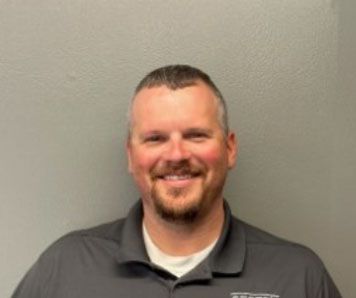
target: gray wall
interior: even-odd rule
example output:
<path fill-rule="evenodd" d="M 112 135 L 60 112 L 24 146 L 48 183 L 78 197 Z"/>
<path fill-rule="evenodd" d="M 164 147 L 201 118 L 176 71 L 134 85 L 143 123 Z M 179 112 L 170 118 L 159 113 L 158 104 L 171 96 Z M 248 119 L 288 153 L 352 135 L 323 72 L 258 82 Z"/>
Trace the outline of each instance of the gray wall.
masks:
<path fill-rule="evenodd" d="M 161 65 L 180 62 L 192 64 L 206 70 L 222 89 L 230 107 L 231 125 L 238 133 L 240 140 L 239 166 L 230 175 L 226 195 L 234 210 L 242 218 L 281 236 L 308 245 L 322 257 L 345 297 L 352 297 L 356 290 L 354 269 L 356 265 L 354 254 L 355 240 L 356 147 L 355 60 L 350 41 L 355 33 L 345 4 L 330 0 L 292 0 L 190 1 L 88 0 L 40 1 L 0 0 L 0 235 L 0 297 L 8 297 L 20 278 L 47 245 L 66 232 L 104 222 L 124 215 L 138 195 L 126 171 L 126 160 L 123 148 L 125 135 L 125 116 L 128 100 L 136 83 L 148 71 Z"/>

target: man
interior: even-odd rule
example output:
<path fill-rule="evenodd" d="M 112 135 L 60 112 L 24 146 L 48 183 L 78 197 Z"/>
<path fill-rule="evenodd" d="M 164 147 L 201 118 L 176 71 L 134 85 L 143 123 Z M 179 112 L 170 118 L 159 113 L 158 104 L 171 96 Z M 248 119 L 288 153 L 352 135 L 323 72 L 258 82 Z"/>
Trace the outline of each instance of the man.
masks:
<path fill-rule="evenodd" d="M 173 65 L 157 69 L 146 76 L 137 87 L 131 104 L 127 148 L 129 169 L 141 193 L 141 199 L 132 209 L 127 218 L 91 229 L 72 233 L 62 238 L 45 251 L 20 284 L 12 298 L 35 298 L 151 297 L 217 297 L 250 298 L 254 297 L 273 298 L 284 297 L 293 298 L 312 297 L 337 298 L 341 296 L 319 258 L 307 248 L 280 239 L 248 225 L 232 216 L 228 205 L 221 195 L 228 170 L 234 166 L 237 153 L 237 141 L 235 135 L 228 129 L 227 112 L 223 97 L 208 75 L 197 69 L 186 65 Z"/>

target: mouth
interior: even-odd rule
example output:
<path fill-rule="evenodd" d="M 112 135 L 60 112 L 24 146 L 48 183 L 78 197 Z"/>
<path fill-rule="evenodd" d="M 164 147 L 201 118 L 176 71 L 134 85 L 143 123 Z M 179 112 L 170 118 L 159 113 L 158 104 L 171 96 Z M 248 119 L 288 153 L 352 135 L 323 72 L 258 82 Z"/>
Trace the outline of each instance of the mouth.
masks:
<path fill-rule="evenodd" d="M 189 174 L 180 175 L 176 174 L 167 174 L 169 175 L 164 175 L 158 178 L 165 180 L 171 181 L 175 181 L 191 179 L 195 177 L 196 177 L 196 176 Z"/>
<path fill-rule="evenodd" d="M 190 173 L 178 174 L 170 173 L 168 174 L 160 175 L 157 177 L 159 181 L 161 181 L 165 184 L 169 186 L 176 187 L 183 187 L 187 186 L 195 181 L 195 179 L 200 177 L 200 173 Z"/>

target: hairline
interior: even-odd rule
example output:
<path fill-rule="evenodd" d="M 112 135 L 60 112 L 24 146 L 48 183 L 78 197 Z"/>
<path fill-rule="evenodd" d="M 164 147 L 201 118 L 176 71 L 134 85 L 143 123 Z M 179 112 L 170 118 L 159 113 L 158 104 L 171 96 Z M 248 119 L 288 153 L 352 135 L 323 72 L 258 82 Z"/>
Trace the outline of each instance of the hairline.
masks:
<path fill-rule="evenodd" d="M 173 91 L 183 89 L 188 87 L 195 86 L 200 82 L 206 86 L 212 91 L 214 95 L 214 99 L 217 103 L 218 115 L 217 114 L 219 125 L 225 138 L 228 136 L 230 130 L 229 129 L 228 121 L 227 108 L 226 103 L 222 95 L 218 89 L 214 86 L 216 89 L 209 85 L 203 78 L 198 77 L 192 80 L 181 86 L 176 86 L 174 87 L 170 84 L 166 82 L 152 82 L 146 85 L 139 84 L 136 88 L 134 93 L 130 101 L 127 113 L 127 138 L 128 144 L 131 139 L 133 125 L 132 112 L 136 96 L 141 91 L 145 89 L 157 88 L 164 86 Z"/>

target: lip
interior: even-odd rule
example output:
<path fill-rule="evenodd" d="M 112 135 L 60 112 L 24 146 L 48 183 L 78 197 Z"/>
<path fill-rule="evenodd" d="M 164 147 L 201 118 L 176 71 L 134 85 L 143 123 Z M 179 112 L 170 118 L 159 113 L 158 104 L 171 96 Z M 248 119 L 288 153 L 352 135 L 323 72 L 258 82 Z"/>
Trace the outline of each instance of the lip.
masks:
<path fill-rule="evenodd" d="M 194 182 L 196 181 L 199 176 L 193 175 L 166 175 L 168 176 L 161 177 L 157 180 L 159 181 L 165 185 L 172 187 L 182 188 L 188 186 Z"/>

